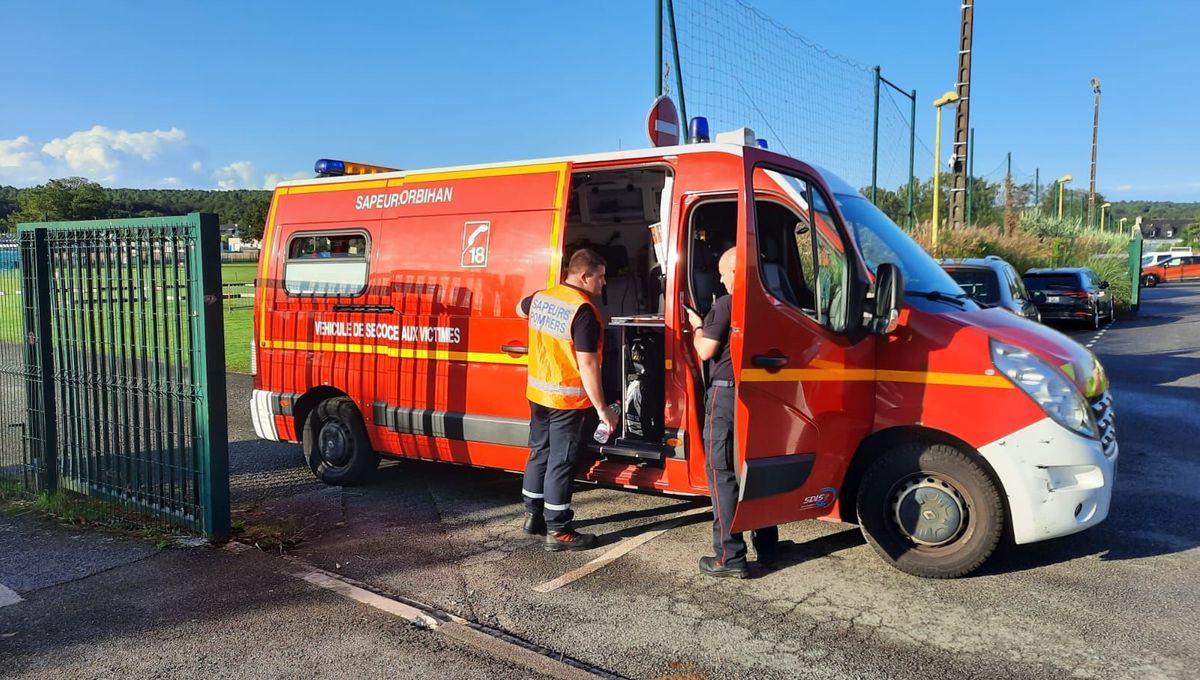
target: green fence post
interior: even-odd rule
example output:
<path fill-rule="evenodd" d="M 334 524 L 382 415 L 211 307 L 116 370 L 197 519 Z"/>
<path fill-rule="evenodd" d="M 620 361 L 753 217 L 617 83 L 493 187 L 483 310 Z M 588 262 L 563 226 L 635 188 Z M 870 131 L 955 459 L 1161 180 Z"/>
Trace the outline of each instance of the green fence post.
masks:
<path fill-rule="evenodd" d="M 1131 279 L 1130 307 L 1131 313 L 1137 313 L 1140 308 L 1141 264 L 1143 245 L 1143 236 L 1140 230 L 1135 225 L 1129 244 L 1129 268 Z"/>
<path fill-rule="evenodd" d="M 872 166 L 871 203 L 877 205 L 877 180 L 878 158 L 879 116 L 881 67 L 877 64 L 873 70 L 874 107 L 873 124 Z"/>
<path fill-rule="evenodd" d="M 228 537 L 230 526 L 228 448 L 223 320 L 221 300 L 220 241 L 217 215 L 193 213 L 189 217 L 188 259 L 192 262 L 193 274 L 188 281 L 192 312 L 192 375 L 197 391 L 195 405 L 195 419 L 199 467 L 203 530 L 209 537 L 220 539 Z"/>
<path fill-rule="evenodd" d="M 38 461 L 35 465 L 37 490 L 51 494 L 58 491 L 58 476 L 57 414 L 54 378 L 54 356 L 50 304 L 51 271 L 48 234 L 46 228 L 32 228 L 34 239 L 32 258 L 25 263 L 32 265 L 33 294 L 34 300 L 32 307 L 26 303 L 25 310 L 33 309 L 34 319 L 26 318 L 28 364 L 27 375 L 33 376 L 35 366 L 37 378 L 27 391 L 31 401 L 27 405 L 28 421 L 34 428 L 35 435 L 41 449 L 37 451 Z M 40 417 L 34 414 L 40 408 Z"/>
<path fill-rule="evenodd" d="M 915 225 L 914 203 L 913 198 L 915 175 L 915 124 L 916 112 L 917 90 L 913 89 L 911 93 L 910 134 L 909 165 L 908 197 L 907 206 L 907 226 L 910 233 Z"/>

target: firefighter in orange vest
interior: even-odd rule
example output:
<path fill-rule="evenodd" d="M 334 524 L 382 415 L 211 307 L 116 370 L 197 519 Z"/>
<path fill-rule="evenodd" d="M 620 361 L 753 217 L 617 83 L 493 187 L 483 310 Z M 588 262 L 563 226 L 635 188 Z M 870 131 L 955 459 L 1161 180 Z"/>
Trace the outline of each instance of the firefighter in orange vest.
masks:
<path fill-rule="evenodd" d="M 544 548 L 548 551 L 585 550 L 596 546 L 596 535 L 578 533 L 572 528 L 571 487 L 587 409 L 592 407 L 611 433 L 617 427 L 616 418 L 605 406 L 601 375 L 603 333 L 602 318 L 592 299 L 600 295 L 605 283 L 606 264 L 598 254 L 587 248 L 575 252 L 569 260 L 565 282 L 527 297 L 518 304 L 518 314 L 529 319 L 528 383 L 527 392 L 531 410 L 530 439 L 531 453 L 525 469 L 522 492 L 525 511 L 524 530 L 530 534 L 545 534 Z"/>

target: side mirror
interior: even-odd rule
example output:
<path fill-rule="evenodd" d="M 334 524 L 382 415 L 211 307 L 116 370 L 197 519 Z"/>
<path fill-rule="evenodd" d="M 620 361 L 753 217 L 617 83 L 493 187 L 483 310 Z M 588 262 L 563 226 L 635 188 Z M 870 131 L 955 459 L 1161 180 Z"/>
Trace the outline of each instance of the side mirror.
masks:
<path fill-rule="evenodd" d="M 1030 293 L 1030 298 L 1032 302 L 1036 305 L 1045 304 L 1047 301 L 1047 297 L 1045 293 L 1040 291 L 1034 291 Z"/>
<path fill-rule="evenodd" d="M 1099 289 L 1103 290 L 1109 288 L 1109 282 L 1105 280 L 1102 280 L 1099 285 Z"/>
<path fill-rule="evenodd" d="M 904 292 L 903 272 L 894 264 L 885 262 L 878 265 L 876 272 L 873 318 L 870 323 L 871 332 L 878 335 L 886 335 L 892 333 L 898 325 L 899 311 L 903 304 Z"/>

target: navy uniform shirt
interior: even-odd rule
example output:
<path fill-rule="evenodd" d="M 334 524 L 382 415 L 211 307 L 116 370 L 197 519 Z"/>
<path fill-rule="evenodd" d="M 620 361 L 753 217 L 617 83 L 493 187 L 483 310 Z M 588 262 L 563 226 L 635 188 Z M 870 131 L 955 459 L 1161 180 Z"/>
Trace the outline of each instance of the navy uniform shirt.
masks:
<path fill-rule="evenodd" d="M 702 331 L 703 337 L 721 343 L 718 351 L 710 361 L 709 372 L 710 380 L 734 380 L 734 373 L 731 360 L 729 340 L 731 325 L 731 309 L 732 297 L 727 294 L 717 299 L 713 304 L 703 322 Z"/>

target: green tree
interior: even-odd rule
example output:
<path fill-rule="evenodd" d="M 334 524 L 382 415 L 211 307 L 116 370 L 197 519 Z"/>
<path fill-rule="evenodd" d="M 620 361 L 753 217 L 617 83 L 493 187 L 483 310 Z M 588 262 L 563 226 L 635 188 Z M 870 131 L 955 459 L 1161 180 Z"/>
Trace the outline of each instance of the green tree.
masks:
<path fill-rule="evenodd" d="M 84 220 L 105 218 L 109 216 L 111 205 L 107 194 L 101 185 L 81 177 L 71 177 L 59 179 L 51 179 L 47 183 L 18 193 L 19 210 L 8 217 L 9 223 L 13 225 L 23 222 Z"/>

